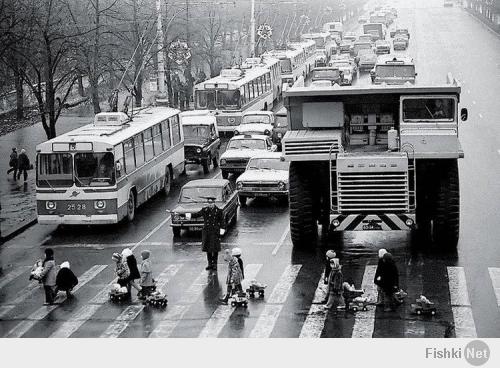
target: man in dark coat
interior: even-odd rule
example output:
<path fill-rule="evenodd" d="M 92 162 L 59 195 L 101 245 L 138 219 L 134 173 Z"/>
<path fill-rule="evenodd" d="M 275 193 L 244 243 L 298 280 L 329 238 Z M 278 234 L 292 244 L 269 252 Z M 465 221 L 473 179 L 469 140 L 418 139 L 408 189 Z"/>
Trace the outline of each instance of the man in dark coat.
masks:
<path fill-rule="evenodd" d="M 208 204 L 197 214 L 203 215 L 204 223 L 202 233 L 202 251 L 207 253 L 207 258 L 208 264 L 205 270 L 217 270 L 217 266 L 218 254 L 221 250 L 220 236 L 224 234 L 225 230 L 225 225 L 223 211 L 215 205 L 215 198 L 207 198 Z"/>
<path fill-rule="evenodd" d="M 10 167 L 8 171 L 7 170 L 7 175 L 11 173 L 9 172 L 13 172 L 13 179 L 16 180 L 16 178 L 18 170 L 18 155 L 17 150 L 14 146 L 10 155 L 9 165 Z"/>
<path fill-rule="evenodd" d="M 386 312 L 394 310 L 394 294 L 399 288 L 399 275 L 397 267 L 394 261 L 391 253 L 388 252 L 383 255 L 383 267 L 380 273 L 380 281 L 379 285 L 382 289 L 384 293 L 385 305 L 384 311 Z"/>
<path fill-rule="evenodd" d="M 28 175 L 26 171 L 30 169 L 30 161 L 24 149 L 22 149 L 21 152 L 18 157 L 18 172 L 17 177 L 18 181 L 22 172 L 24 176 L 24 180 L 26 183 Z"/>

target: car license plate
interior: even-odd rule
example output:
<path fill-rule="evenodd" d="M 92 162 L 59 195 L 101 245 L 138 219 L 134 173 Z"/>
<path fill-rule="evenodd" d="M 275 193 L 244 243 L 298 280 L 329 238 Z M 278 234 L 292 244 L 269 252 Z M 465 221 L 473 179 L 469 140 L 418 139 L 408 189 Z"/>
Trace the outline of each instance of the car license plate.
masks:
<path fill-rule="evenodd" d="M 70 212 L 74 212 L 85 211 L 87 208 L 87 204 L 83 203 L 70 203 L 72 204 L 67 204 L 67 211 Z"/>
<path fill-rule="evenodd" d="M 199 231 L 203 229 L 203 227 L 201 226 L 194 226 L 189 228 L 191 229 L 189 230 L 195 231 Z"/>

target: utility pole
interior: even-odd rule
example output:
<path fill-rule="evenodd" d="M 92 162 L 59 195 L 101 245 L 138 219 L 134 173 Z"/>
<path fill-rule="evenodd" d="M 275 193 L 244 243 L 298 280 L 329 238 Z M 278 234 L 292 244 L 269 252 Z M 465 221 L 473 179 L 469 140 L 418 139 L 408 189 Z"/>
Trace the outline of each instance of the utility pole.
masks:
<path fill-rule="evenodd" d="M 185 73 L 187 87 L 188 95 L 186 98 L 188 101 L 188 106 L 190 100 L 191 94 L 193 90 L 192 66 L 192 58 L 190 57 L 187 61 L 187 63 Z M 190 45 L 190 38 L 189 15 L 189 0 L 185 0 L 186 16 L 186 43 L 189 49 Z"/>
<path fill-rule="evenodd" d="M 250 31 L 250 37 L 251 35 L 250 44 L 250 56 L 254 56 L 255 50 L 255 0 L 251 0 L 251 6 Z"/>
<path fill-rule="evenodd" d="M 162 15 L 161 0 L 156 0 L 157 17 L 158 47 L 158 52 L 157 56 L 158 62 L 158 90 L 161 95 L 165 92 L 165 74 L 164 51 L 164 41 L 162 25 Z"/>

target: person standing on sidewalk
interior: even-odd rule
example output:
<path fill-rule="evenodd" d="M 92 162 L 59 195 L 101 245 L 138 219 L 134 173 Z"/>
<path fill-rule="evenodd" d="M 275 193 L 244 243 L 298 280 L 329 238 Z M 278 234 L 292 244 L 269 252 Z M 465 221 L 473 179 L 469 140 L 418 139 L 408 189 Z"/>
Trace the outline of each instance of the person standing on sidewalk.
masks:
<path fill-rule="evenodd" d="M 18 157 L 18 169 L 17 178 L 19 181 L 22 172 L 24 176 L 24 182 L 26 182 L 28 177 L 28 173 L 27 172 L 30 168 L 30 161 L 26 153 L 25 149 L 22 149 L 21 152 Z"/>
<path fill-rule="evenodd" d="M 17 173 L 18 169 L 18 155 L 16 147 L 14 147 L 12 148 L 12 152 L 10 155 L 9 165 L 10 167 L 7 172 L 7 175 L 13 172 L 13 179 L 16 180 Z"/>
<path fill-rule="evenodd" d="M 45 305 L 50 305 L 54 304 L 55 292 L 57 272 L 54 257 L 54 252 L 50 247 L 45 250 L 45 258 L 42 264 L 43 269 L 41 275 L 40 273 L 40 278 L 42 282 L 44 287 L 46 300 Z"/>

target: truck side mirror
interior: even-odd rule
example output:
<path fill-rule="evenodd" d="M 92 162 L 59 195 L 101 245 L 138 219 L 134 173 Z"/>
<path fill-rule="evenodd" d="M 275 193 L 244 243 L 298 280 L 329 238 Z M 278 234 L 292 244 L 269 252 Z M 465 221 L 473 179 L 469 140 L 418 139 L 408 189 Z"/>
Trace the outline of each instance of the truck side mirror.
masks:
<path fill-rule="evenodd" d="M 462 108 L 461 111 L 461 121 L 467 121 L 468 117 L 468 112 L 467 108 Z"/>

